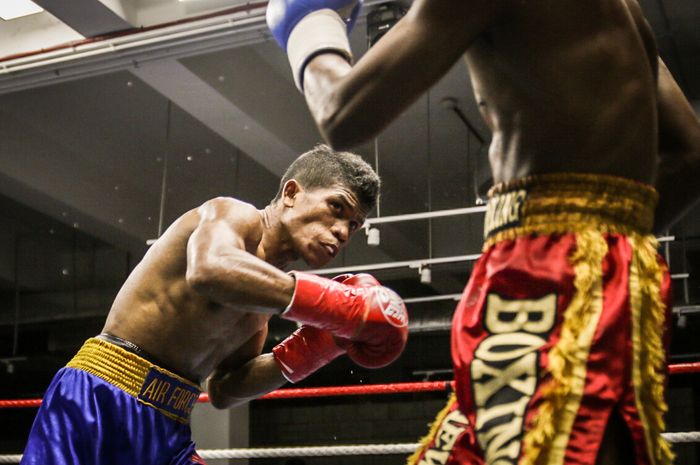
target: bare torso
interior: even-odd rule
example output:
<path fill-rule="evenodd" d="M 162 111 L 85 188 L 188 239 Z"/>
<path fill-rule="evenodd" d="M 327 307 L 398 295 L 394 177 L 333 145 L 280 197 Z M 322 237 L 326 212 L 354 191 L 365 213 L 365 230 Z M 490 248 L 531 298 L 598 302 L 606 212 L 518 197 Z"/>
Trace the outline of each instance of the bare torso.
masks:
<path fill-rule="evenodd" d="M 532 174 L 555 172 L 588 172 L 618 175 L 649 183 L 653 181 L 656 158 L 656 78 L 657 56 L 652 33 L 637 4 L 623 1 L 527 0 L 509 2 L 506 12 L 473 43 L 466 54 L 477 101 L 484 117 L 493 132 L 489 155 L 495 183 Z"/>
<path fill-rule="evenodd" d="M 247 312 L 241 308 L 222 306 L 194 290 L 186 281 L 187 261 L 187 242 L 200 220 L 198 210 L 192 210 L 178 219 L 151 248 L 131 274 L 116 297 L 103 330 L 134 343 L 168 367 L 194 381 L 201 381 L 230 354 L 238 349 L 260 331 L 265 329 L 270 314 Z M 261 258 L 256 244 L 249 244 L 249 252 Z"/>

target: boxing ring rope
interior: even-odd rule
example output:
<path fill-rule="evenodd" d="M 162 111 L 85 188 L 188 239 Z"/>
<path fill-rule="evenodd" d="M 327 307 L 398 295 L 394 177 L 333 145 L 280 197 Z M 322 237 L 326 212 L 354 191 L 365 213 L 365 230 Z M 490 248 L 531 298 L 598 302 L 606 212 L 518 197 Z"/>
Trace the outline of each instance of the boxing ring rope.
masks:
<path fill-rule="evenodd" d="M 301 388 L 288 388 L 276 390 L 264 395 L 260 399 L 268 400 L 319 397 L 363 395 L 377 395 L 424 392 L 449 391 L 454 390 L 454 381 L 425 381 L 423 382 L 412 382 L 366 385 Z M 700 373 L 700 362 L 690 362 L 668 365 L 668 371 L 669 375 Z M 7 408 L 24 408 L 39 407 L 42 399 L 9 399 L 0 401 L 0 409 Z M 200 403 L 209 401 L 208 395 L 204 393 L 197 399 Z"/>
<path fill-rule="evenodd" d="M 334 456 L 385 455 L 411 454 L 419 447 L 421 443 L 399 443 L 394 444 L 343 445 L 335 446 L 316 446 L 296 447 L 219 449 L 201 450 L 197 453 L 204 459 L 233 459 L 307 457 Z M 700 442 L 700 432 L 681 432 L 679 433 L 663 433 L 664 438 L 672 443 L 691 443 Z M 0 464 L 9 463 L 19 463 L 22 454 L 11 454 L 7 455 L 0 455 Z"/>
<path fill-rule="evenodd" d="M 420 443 L 401 443 L 397 444 L 376 444 L 320 446 L 234 449 L 216 449 L 199 451 L 199 455 L 204 459 L 237 459 L 291 457 L 336 456 L 409 454 L 415 451 Z M 412 382 L 385 384 L 281 389 L 268 393 L 260 398 L 265 400 L 356 395 L 378 395 L 408 393 L 450 391 L 454 388 L 454 381 L 433 381 L 431 382 Z M 693 443 L 700 442 L 700 431 L 694 432 L 671 432 L 662 434 L 670 443 Z M 669 364 L 669 375 L 681 374 L 700 373 L 700 362 Z M 41 399 L 17 399 L 15 400 L 0 400 L 0 408 L 21 408 L 38 407 L 41 403 Z M 0 464 L 9 463 L 19 463 L 21 454 L 0 455 Z M 202 394 L 197 402 L 209 402 L 208 394 Z"/>

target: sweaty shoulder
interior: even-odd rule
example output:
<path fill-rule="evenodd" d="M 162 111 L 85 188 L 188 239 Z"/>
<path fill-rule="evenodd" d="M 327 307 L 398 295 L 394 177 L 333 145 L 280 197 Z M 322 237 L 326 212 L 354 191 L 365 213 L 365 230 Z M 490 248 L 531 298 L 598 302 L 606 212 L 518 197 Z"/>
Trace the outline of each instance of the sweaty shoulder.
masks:
<path fill-rule="evenodd" d="M 261 216 L 258 210 L 252 205 L 234 198 L 228 197 L 217 197 L 207 201 L 198 208 L 198 212 L 200 219 L 200 224 L 212 222 L 223 222 L 240 236 L 246 242 L 246 248 L 250 247 L 255 247 L 260 241 L 262 237 L 263 225 Z"/>

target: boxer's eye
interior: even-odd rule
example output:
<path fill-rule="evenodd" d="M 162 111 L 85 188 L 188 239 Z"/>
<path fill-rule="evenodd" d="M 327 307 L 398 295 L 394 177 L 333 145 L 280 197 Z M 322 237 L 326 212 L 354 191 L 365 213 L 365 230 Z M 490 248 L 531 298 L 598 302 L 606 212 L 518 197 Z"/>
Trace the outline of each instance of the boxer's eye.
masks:
<path fill-rule="evenodd" d="M 330 201 L 329 203 L 331 207 L 331 209 L 338 213 L 342 212 L 343 207 L 341 203 L 336 201 Z"/>

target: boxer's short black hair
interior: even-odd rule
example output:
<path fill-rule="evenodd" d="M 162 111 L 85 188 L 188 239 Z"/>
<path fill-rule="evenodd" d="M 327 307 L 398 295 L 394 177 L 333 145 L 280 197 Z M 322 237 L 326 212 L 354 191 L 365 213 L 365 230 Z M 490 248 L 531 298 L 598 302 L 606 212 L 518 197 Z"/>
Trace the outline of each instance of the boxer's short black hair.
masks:
<path fill-rule="evenodd" d="M 309 151 L 301 155 L 290 165 L 280 181 L 279 189 L 274 200 L 279 200 L 282 196 L 284 185 L 290 179 L 296 180 L 302 187 L 307 189 L 331 187 L 338 184 L 348 188 L 356 195 L 363 211 L 369 212 L 376 204 L 380 186 L 380 180 L 373 168 L 358 155 L 348 152 L 335 151 L 325 144 L 319 144 Z"/>

